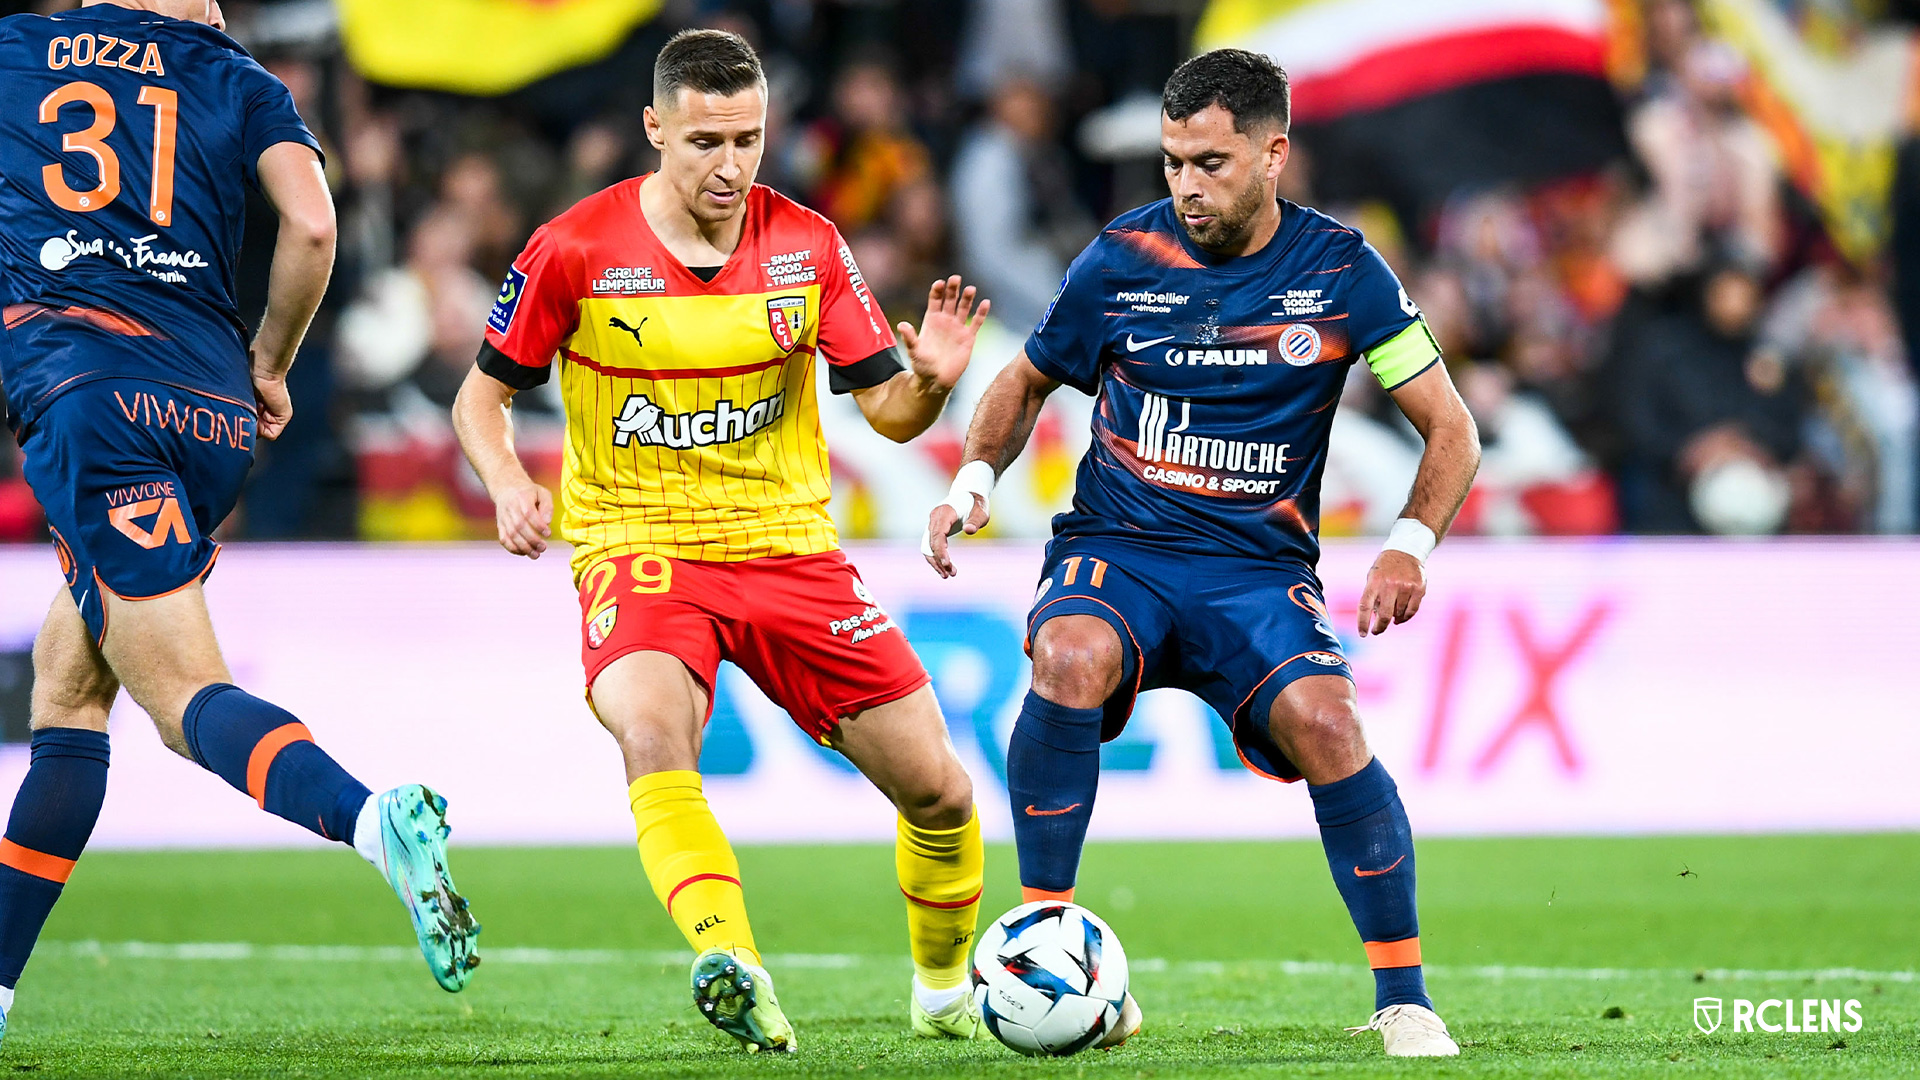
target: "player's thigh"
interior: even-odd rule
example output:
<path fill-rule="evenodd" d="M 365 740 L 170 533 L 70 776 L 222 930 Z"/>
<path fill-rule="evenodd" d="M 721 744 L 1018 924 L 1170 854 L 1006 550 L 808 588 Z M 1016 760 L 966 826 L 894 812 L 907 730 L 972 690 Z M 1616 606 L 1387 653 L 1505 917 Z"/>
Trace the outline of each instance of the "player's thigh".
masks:
<path fill-rule="evenodd" d="M 32 656 L 34 674 L 30 711 L 30 725 L 33 730 L 55 727 L 81 728 L 101 732 L 107 731 L 107 719 L 120 685 L 86 628 L 71 595 L 63 590 L 57 594 L 34 644 Z"/>
<path fill-rule="evenodd" d="M 199 580 L 193 580 L 174 591 L 151 599 L 129 600 L 108 592 L 105 609 L 109 629 L 101 651 L 110 667 L 133 698 L 153 719 L 167 745 L 184 754 L 187 750 L 181 731 L 184 711 L 196 693 L 209 685 L 233 681 L 221 654 Z"/>
<path fill-rule="evenodd" d="M 828 737 L 828 744 L 846 756 L 916 826 L 933 829 L 951 829 L 964 825 L 973 812 L 973 785 L 956 752 L 931 685 L 927 683 L 903 697 L 864 710 L 840 723 Z"/>
<path fill-rule="evenodd" d="M 605 557 L 591 562 L 580 578 L 581 652 L 588 700 L 597 717 L 620 744 L 630 779 L 656 771 L 697 768 L 704 722 L 711 712 L 713 688 L 722 654 L 718 627 L 724 615 L 729 584 L 725 568 L 640 553 Z"/>
<path fill-rule="evenodd" d="M 676 656 L 658 651 L 636 651 L 623 654 L 600 671 L 588 689 L 588 701 L 598 719 L 620 745 L 630 781 L 654 771 L 698 769 L 704 721 L 710 709 L 710 694 L 697 676 Z"/>

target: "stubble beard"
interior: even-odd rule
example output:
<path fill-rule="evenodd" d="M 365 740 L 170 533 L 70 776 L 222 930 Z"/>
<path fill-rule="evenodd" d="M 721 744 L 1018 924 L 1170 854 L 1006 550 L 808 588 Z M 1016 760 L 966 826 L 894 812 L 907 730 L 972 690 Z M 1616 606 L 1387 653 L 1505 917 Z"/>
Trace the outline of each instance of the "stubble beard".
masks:
<path fill-rule="evenodd" d="M 1256 182 L 1240 193 L 1228 207 L 1214 214 L 1210 222 L 1196 227 L 1181 221 L 1191 240 L 1202 249 L 1212 252 L 1230 252 L 1242 248 L 1253 233 L 1253 221 L 1265 201 L 1265 184 Z M 1181 212 L 1190 212 L 1191 208 L 1183 207 Z"/>

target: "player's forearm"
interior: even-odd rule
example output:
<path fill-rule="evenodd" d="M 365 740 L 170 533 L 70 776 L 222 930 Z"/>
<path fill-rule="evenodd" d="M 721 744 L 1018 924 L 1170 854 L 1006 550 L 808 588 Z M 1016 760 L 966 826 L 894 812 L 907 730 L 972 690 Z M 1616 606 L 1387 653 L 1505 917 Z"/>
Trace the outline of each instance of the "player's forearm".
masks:
<path fill-rule="evenodd" d="M 267 307 L 251 348 L 251 358 L 256 375 L 283 376 L 293 363 L 297 350 L 326 290 L 335 256 L 335 225 L 330 210 L 322 217 L 308 218 L 282 216 L 270 272 Z"/>
<path fill-rule="evenodd" d="M 1479 465 L 1481 450 L 1477 426 L 1463 407 L 1459 412 L 1431 425 L 1425 436 L 1425 447 L 1408 501 L 1400 516 L 1416 519 L 1431 529 L 1436 540 L 1445 536 L 1466 498 Z"/>
<path fill-rule="evenodd" d="M 925 432 L 940 416 L 952 387 L 943 387 L 935 380 L 920 376 L 911 371 L 902 371 L 868 393 L 860 401 L 863 412 L 874 430 L 895 442 L 905 443 Z"/>
<path fill-rule="evenodd" d="M 996 475 L 1002 474 L 1021 453 L 1030 438 L 1039 414 L 1052 387 L 1048 383 L 1025 376 L 1034 370 L 1023 354 L 996 377 L 978 403 L 966 438 L 963 461 L 983 460 L 992 466 Z"/>
<path fill-rule="evenodd" d="M 468 376 L 457 396 L 453 410 L 454 430 L 463 451 L 490 496 L 497 499 L 502 491 L 534 483 L 514 450 L 510 408 L 511 390 L 475 368 Z"/>

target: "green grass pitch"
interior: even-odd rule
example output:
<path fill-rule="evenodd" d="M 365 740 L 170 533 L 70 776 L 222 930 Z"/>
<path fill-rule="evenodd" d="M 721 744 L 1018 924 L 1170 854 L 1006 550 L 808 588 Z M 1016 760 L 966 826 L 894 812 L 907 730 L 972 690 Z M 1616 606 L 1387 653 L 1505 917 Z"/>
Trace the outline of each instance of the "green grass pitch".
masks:
<path fill-rule="evenodd" d="M 437 990 L 414 951 L 399 907 L 372 873 L 345 852 L 91 854 L 82 861 L 25 977 L 0 1054 L 0 1072 L 49 1076 L 1166 1077 L 1209 1076 L 1686 1077 L 1920 1076 L 1920 835 L 1883 836 L 1426 841 L 1419 852 L 1423 939 L 1433 995 L 1464 1049 L 1456 1061 L 1387 1061 L 1375 1035 L 1345 1036 L 1371 1009 L 1371 980 L 1316 843 L 1106 844 L 1089 847 L 1079 898 L 1112 922 L 1132 959 L 1148 1026 L 1129 1046 L 1058 1061 L 1025 1061 L 991 1041 L 968 1045 L 916 1041 L 906 1033 L 903 911 L 887 846 L 751 848 L 740 852 L 755 927 L 801 1041 L 797 1056 L 749 1058 L 697 1018 L 687 997 L 685 950 L 650 892 L 631 849 L 456 850 L 456 872 L 485 925 L 482 969 L 459 997 Z M 1699 1034 L 1693 1023 L 1695 996 L 1743 998 L 1858 998 L 1866 1025 L 1856 1034 Z M 990 849 L 987 918 L 1017 902 L 1011 849 Z"/>

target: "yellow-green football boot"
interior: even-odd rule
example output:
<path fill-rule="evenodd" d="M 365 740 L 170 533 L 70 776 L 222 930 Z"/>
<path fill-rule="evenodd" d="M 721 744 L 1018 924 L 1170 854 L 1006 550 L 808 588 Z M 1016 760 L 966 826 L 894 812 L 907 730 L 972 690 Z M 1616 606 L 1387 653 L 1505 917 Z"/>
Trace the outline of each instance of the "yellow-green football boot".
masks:
<path fill-rule="evenodd" d="M 983 1019 L 973 1003 L 971 987 L 962 987 L 960 995 L 936 1011 L 929 1011 L 921 1001 L 919 980 L 916 975 L 909 993 L 911 1029 L 916 1037 L 969 1040 L 979 1038 L 984 1030 Z"/>
<path fill-rule="evenodd" d="M 793 1027 L 780 1009 L 770 976 L 765 969 L 726 949 L 710 948 L 696 956 L 691 969 L 692 994 L 701 1013 L 715 1027 L 739 1040 L 749 1052 L 792 1052 L 798 1047 Z"/>

